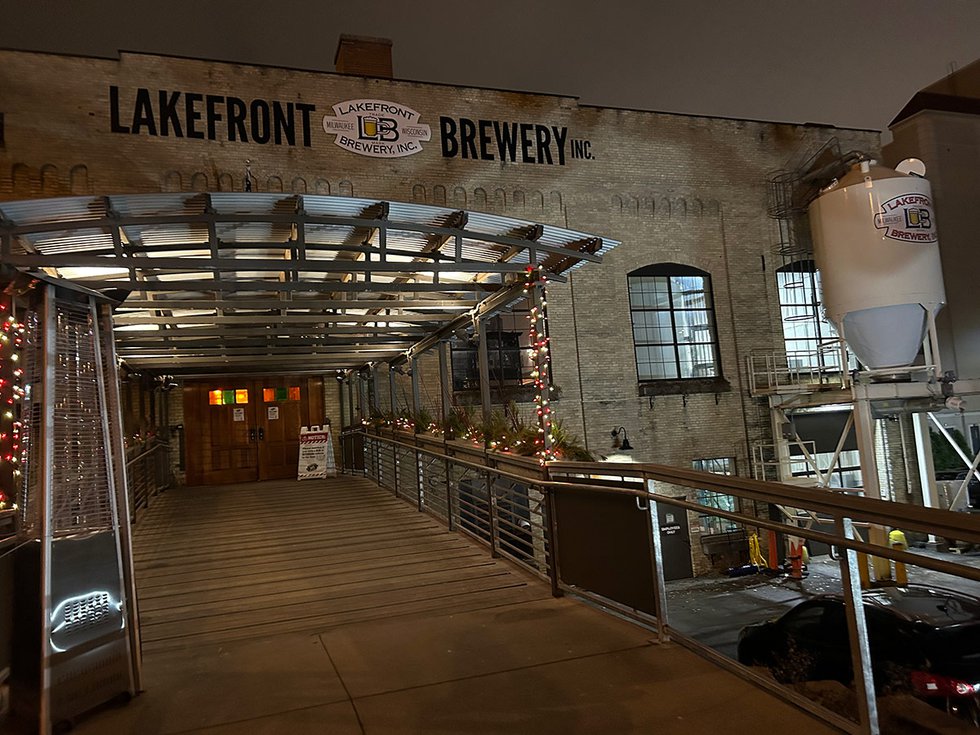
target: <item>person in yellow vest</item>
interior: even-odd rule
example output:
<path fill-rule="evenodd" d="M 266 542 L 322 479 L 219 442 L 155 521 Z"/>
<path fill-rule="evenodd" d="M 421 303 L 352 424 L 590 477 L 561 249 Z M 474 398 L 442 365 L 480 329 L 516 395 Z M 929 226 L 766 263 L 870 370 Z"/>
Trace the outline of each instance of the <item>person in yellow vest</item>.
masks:
<path fill-rule="evenodd" d="M 907 551 L 908 547 L 906 536 L 900 529 L 896 528 L 889 532 L 889 544 L 894 550 Z M 894 561 L 895 581 L 899 586 L 904 586 L 908 585 L 908 578 L 906 566 L 903 562 Z"/>
<path fill-rule="evenodd" d="M 907 540 L 904 533 L 900 529 L 896 528 L 889 532 L 889 545 L 894 549 L 904 551 L 908 549 Z"/>

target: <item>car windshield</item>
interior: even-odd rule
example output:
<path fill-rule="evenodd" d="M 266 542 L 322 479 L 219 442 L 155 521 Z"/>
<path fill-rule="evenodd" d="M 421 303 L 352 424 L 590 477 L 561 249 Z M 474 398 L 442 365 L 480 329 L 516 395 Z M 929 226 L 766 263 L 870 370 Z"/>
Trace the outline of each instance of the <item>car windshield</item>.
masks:
<path fill-rule="evenodd" d="M 891 611 L 901 616 L 924 623 L 930 626 L 940 628 L 965 624 L 980 624 L 980 600 L 954 593 L 946 593 L 942 590 L 907 588 L 890 588 L 866 595 L 866 601 L 880 608 Z"/>

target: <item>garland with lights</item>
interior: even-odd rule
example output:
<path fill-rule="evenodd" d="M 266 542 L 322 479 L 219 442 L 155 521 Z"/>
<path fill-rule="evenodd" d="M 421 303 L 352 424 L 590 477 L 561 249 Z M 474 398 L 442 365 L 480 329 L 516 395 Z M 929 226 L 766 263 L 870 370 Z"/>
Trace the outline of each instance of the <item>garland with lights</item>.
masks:
<path fill-rule="evenodd" d="M 0 510 L 15 507 L 21 475 L 23 425 L 21 419 L 21 405 L 26 394 L 26 388 L 23 384 L 24 371 L 20 363 L 20 354 L 24 344 L 25 325 L 17 320 L 13 312 L 13 305 L 11 301 L 0 303 Z"/>
<path fill-rule="evenodd" d="M 523 292 L 525 296 L 530 296 L 532 301 L 529 317 L 529 334 L 534 367 L 531 373 L 535 390 L 535 404 L 538 421 L 538 436 L 535 440 L 535 455 L 542 465 L 554 459 L 553 446 L 555 438 L 552 432 L 550 397 L 551 391 L 549 337 L 547 333 L 546 289 L 547 279 L 542 265 L 535 266 L 529 265 L 526 270 L 526 278 Z"/>

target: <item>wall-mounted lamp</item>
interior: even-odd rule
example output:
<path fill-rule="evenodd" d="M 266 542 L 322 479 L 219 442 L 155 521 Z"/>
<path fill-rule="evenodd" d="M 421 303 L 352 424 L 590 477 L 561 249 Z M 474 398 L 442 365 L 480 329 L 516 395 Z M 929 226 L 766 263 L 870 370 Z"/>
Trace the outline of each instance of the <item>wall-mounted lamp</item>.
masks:
<path fill-rule="evenodd" d="M 626 429 L 622 426 L 611 430 L 611 436 L 613 439 L 613 448 L 619 449 L 621 451 L 631 451 L 633 449 L 628 440 Z M 622 435 L 622 440 L 618 439 L 620 435 Z"/>

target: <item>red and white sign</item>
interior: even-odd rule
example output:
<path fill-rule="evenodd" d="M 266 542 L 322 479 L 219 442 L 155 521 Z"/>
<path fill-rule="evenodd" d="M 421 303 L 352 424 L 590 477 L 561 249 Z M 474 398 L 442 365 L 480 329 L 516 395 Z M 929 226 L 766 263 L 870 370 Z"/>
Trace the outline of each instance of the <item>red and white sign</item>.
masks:
<path fill-rule="evenodd" d="M 336 467 L 330 430 L 328 426 L 321 427 L 317 426 L 307 427 L 301 427 L 297 479 L 317 479 L 336 475 Z"/>

